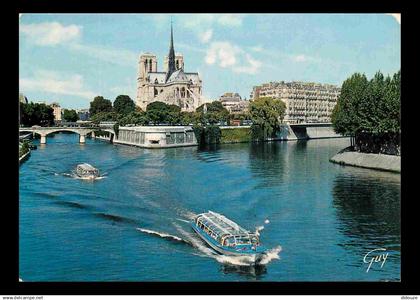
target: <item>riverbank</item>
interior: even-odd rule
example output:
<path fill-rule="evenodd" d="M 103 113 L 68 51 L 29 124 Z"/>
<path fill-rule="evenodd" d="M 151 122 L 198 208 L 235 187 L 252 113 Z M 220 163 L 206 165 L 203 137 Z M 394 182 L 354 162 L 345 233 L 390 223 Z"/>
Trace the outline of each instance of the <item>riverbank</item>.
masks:
<path fill-rule="evenodd" d="M 340 152 L 333 156 L 329 161 L 338 164 L 352 166 L 371 169 L 385 171 L 400 173 L 401 171 L 401 157 L 392 155 L 381 154 L 367 153 L 363 153 L 352 151 L 343 151 L 345 152 Z"/>
<path fill-rule="evenodd" d="M 220 144 L 240 143 L 252 142 L 251 135 L 251 131 L 250 126 L 233 127 L 229 127 L 225 126 L 227 127 L 221 127 L 221 137 Z"/>
<path fill-rule="evenodd" d="M 277 131 L 276 137 L 265 140 L 268 141 L 290 141 L 303 140 L 318 139 L 341 138 L 345 138 L 347 137 L 335 133 L 332 127 L 328 125 L 322 124 L 315 126 L 310 126 L 282 124 L 278 133 Z M 251 126 L 221 126 L 221 137 L 220 142 L 221 144 L 240 143 L 252 142 Z"/>
<path fill-rule="evenodd" d="M 29 149 L 26 153 L 19 157 L 19 164 L 21 164 L 29 158 L 30 154 L 31 151 Z"/>

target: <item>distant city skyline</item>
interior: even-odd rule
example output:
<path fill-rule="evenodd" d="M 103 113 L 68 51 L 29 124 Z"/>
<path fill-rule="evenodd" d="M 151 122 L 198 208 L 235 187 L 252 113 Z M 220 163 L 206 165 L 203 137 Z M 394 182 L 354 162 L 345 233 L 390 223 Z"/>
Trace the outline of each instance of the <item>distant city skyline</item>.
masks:
<path fill-rule="evenodd" d="M 364 73 L 370 78 L 378 71 L 390 75 L 400 70 L 401 41 L 400 17 L 386 14 L 87 14 L 23 14 L 20 18 L 19 41 L 19 79 L 20 91 L 31 101 L 58 102 L 64 108 L 87 108 L 94 97 L 100 95 L 114 102 L 116 95 L 127 94 L 135 101 L 139 55 L 150 51 L 158 56 L 158 69 L 163 69 L 163 58 L 168 52 L 171 16 L 174 28 L 174 42 L 175 52 L 184 54 L 185 68 L 193 72 L 199 72 L 203 82 L 203 96 L 215 100 L 226 92 L 239 93 L 242 98 L 249 98 L 253 86 L 270 81 L 303 81 L 339 85 L 354 72 Z"/>

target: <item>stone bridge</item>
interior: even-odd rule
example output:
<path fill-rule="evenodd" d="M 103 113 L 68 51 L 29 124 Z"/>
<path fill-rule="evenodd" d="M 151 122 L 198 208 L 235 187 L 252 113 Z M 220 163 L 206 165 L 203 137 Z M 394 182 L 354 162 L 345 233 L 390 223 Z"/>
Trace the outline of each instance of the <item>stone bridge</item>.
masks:
<path fill-rule="evenodd" d="M 40 144 L 46 144 L 46 137 L 50 134 L 58 132 L 71 132 L 79 134 L 79 143 L 84 145 L 86 136 L 90 134 L 92 138 L 95 137 L 95 131 L 106 131 L 114 135 L 116 134 L 113 129 L 108 126 L 104 126 L 76 127 L 41 127 L 35 126 L 33 127 L 20 127 L 19 130 L 20 133 L 31 132 L 31 133 L 40 135 Z"/>
<path fill-rule="evenodd" d="M 343 136 L 334 132 L 332 125 L 332 123 L 301 123 L 297 124 L 282 124 L 280 132 L 277 137 L 282 140 L 300 140 L 326 138 L 338 138 Z"/>

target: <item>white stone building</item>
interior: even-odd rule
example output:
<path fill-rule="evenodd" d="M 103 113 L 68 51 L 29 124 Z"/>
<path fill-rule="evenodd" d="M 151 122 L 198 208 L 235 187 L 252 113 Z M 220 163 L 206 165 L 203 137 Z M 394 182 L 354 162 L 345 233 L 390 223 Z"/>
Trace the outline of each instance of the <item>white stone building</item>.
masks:
<path fill-rule="evenodd" d="M 55 102 L 50 104 L 50 107 L 53 108 L 54 120 L 55 121 L 62 121 L 62 110 L 60 105 L 58 105 L 60 104 Z"/>
<path fill-rule="evenodd" d="M 226 109 L 231 113 L 243 113 L 247 111 L 249 105 L 249 101 L 244 100 L 243 101 L 241 97 L 238 93 L 234 93 L 228 92 L 229 93 L 225 93 L 221 96 L 220 96 L 219 100 Z"/>
<path fill-rule="evenodd" d="M 303 82 L 272 82 L 260 85 L 261 86 L 254 86 L 253 90 L 251 94 L 251 99 L 256 99 L 260 97 L 271 97 L 282 100 L 286 105 L 286 112 L 284 121 L 290 124 L 303 123 L 327 123 L 331 122 L 331 113 L 336 104 L 340 94 L 341 88 L 334 85 Z"/>
<path fill-rule="evenodd" d="M 182 111 L 195 111 L 196 108 L 201 105 L 202 89 L 202 82 L 198 73 L 184 72 L 184 59 L 182 54 L 175 54 L 173 43 L 173 31 L 171 25 L 171 35 L 169 55 L 165 57 L 164 64 L 164 72 L 158 72 L 157 59 L 156 55 L 149 53 L 142 54 L 139 60 L 137 84 L 137 91 L 136 104 L 145 111 L 148 104 L 156 101 L 160 101 L 169 104 L 174 104 L 180 107 Z"/>

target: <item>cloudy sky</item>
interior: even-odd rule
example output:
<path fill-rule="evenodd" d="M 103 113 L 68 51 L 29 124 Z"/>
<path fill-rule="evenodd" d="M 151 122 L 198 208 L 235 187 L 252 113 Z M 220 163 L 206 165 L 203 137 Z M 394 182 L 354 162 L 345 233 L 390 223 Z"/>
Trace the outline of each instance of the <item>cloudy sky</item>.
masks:
<path fill-rule="evenodd" d="M 248 98 L 254 85 L 272 81 L 311 81 L 341 85 L 342 81 L 355 72 L 363 72 L 369 77 L 379 70 L 386 74 L 392 74 L 400 69 L 400 43 L 401 35 L 400 18 L 387 14 L 173 14 L 23 14 L 20 18 L 19 41 L 19 89 L 32 101 L 59 102 L 62 106 L 70 108 L 88 108 L 91 100 L 98 94 L 113 101 L 118 94 L 128 94 L 135 100 L 138 57 L 143 52 L 152 52 L 158 56 L 158 70 L 163 71 L 163 57 L 168 54 L 171 16 L 174 24 L 174 41 L 175 51 L 183 54 L 186 72 L 199 72 L 203 82 L 203 93 L 206 98 L 215 99 L 225 92 L 237 92 L 244 98 Z"/>

